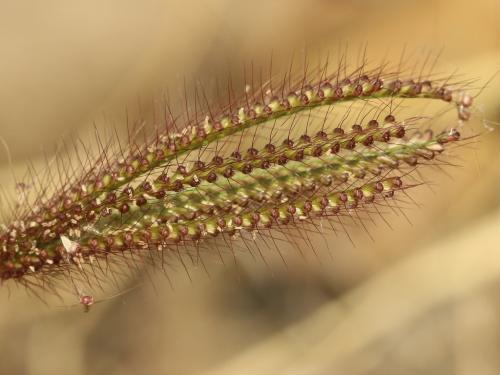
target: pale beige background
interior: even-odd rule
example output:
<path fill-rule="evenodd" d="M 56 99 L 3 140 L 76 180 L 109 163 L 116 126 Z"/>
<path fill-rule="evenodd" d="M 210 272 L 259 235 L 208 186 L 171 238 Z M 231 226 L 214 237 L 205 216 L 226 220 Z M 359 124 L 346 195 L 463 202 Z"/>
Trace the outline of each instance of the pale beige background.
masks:
<path fill-rule="evenodd" d="M 500 231 L 500 170 L 498 166 L 499 131 L 487 132 L 482 121 L 500 121 L 500 79 L 496 78 L 477 100 L 475 129 L 484 134 L 475 146 L 460 151 L 460 168 L 452 169 L 453 178 L 435 173 L 433 190 L 421 189 L 412 195 L 423 207 L 407 211 L 411 225 L 400 216 L 390 215 L 391 230 L 381 222 L 371 229 L 374 241 L 361 231 L 352 230 L 356 247 L 344 238 L 331 238 L 331 255 L 318 262 L 313 257 L 307 263 L 290 254 L 288 270 L 280 263 L 269 267 L 247 258 L 240 269 L 212 264 L 208 276 L 201 270 L 193 270 L 191 283 L 179 266 L 169 273 L 175 288 L 158 272 L 145 285 L 94 306 L 88 315 L 75 308 L 47 307 L 13 286 L 0 290 L 0 374 L 391 374 L 496 374 L 500 372 Z M 234 1 L 222 0 L 191 1 L 0 1 L 0 135 L 9 146 L 15 172 L 20 174 L 29 159 L 43 167 L 43 151 L 52 152 L 63 137 L 87 137 L 95 120 L 99 127 L 122 126 L 126 108 L 133 113 L 148 113 L 156 95 L 166 88 L 180 93 L 183 79 L 194 80 L 240 72 L 244 63 L 269 59 L 271 52 L 300 55 L 306 45 L 315 51 L 336 53 L 342 44 L 357 52 L 366 42 L 372 61 L 393 54 L 398 57 L 404 47 L 420 59 L 426 52 L 443 50 L 440 62 L 443 72 L 459 68 L 459 73 L 486 81 L 500 68 L 500 3 L 495 0 L 341 1 L 329 0 Z M 0 177 L 3 188 L 14 188 L 7 157 L 2 148 Z"/>

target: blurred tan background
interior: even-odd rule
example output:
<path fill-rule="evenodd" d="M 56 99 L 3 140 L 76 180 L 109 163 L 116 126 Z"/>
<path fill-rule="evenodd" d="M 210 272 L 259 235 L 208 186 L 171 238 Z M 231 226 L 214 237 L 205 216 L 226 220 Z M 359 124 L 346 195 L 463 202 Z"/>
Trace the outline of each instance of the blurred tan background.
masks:
<path fill-rule="evenodd" d="M 48 307 L 13 285 L 0 289 L 0 374 L 367 374 L 500 374 L 500 169 L 498 165 L 499 131 L 490 131 L 483 125 L 500 121 L 499 78 L 495 78 L 476 101 L 475 130 L 483 134 L 477 143 L 458 152 L 460 167 L 448 170 L 453 177 L 431 172 L 434 186 L 413 192 L 413 198 L 423 206 L 407 211 L 411 225 L 401 215 L 387 214 L 390 227 L 381 222 L 369 225 L 373 240 L 361 229 L 350 228 L 355 247 L 344 237 L 331 237 L 327 255 L 305 261 L 293 253 L 287 256 L 288 267 L 273 261 L 269 266 L 244 255 L 238 268 L 231 263 L 209 265 L 209 276 L 201 269 L 192 269 L 192 282 L 178 265 L 168 272 L 173 288 L 162 273 L 151 273 L 151 281 L 129 280 L 132 291 L 100 302 L 86 315 L 79 306 L 69 309 L 52 304 Z M 482 85 L 500 69 L 500 2 L 496 0 L 407 0 L 338 0 L 177 1 L 12 1 L 0 0 L 0 135 L 9 147 L 13 165 L 4 151 L 0 152 L 0 183 L 6 190 L 13 189 L 12 169 L 20 176 L 28 160 L 42 166 L 44 152 L 50 153 L 60 145 L 61 137 L 86 139 L 95 121 L 98 127 L 123 126 L 126 112 L 146 114 L 157 96 L 167 87 L 175 94 L 181 92 L 182 80 L 194 81 L 241 72 L 242 64 L 269 59 L 270 54 L 302 56 L 306 48 L 333 55 L 345 44 L 355 53 L 367 44 L 371 61 L 400 54 L 403 47 L 420 60 L 427 52 L 441 53 L 439 70 L 477 78 Z"/>

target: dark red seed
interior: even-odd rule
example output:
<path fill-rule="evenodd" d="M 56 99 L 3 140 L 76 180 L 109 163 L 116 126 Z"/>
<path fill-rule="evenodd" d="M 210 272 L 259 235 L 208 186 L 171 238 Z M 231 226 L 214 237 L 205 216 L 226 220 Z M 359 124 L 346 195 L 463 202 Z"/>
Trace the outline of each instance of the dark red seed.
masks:
<path fill-rule="evenodd" d="M 217 121 L 217 123 L 216 121 L 213 125 L 213 129 L 216 131 L 222 131 L 223 129 L 223 127 L 221 123 Z"/>
<path fill-rule="evenodd" d="M 293 215 L 294 214 L 296 213 L 296 207 L 292 205 L 289 205 L 287 209 L 288 212 Z"/>
<path fill-rule="evenodd" d="M 337 87 L 334 91 L 334 94 L 335 98 L 342 98 L 343 94 L 343 91 L 341 87 Z"/>
<path fill-rule="evenodd" d="M 401 179 L 402 178 L 397 177 L 395 178 L 394 178 L 392 182 L 394 187 L 398 188 L 402 187 L 403 183 Z"/>
<path fill-rule="evenodd" d="M 234 169 L 231 167 L 227 167 L 224 171 L 223 173 L 224 177 L 229 178 L 233 176 L 234 174 Z"/>
<path fill-rule="evenodd" d="M 280 101 L 281 106 L 286 110 L 290 110 L 291 108 L 291 106 L 288 100 L 284 99 Z"/>
<path fill-rule="evenodd" d="M 300 138 L 303 142 L 310 143 L 311 141 L 311 139 L 309 135 L 305 134 L 303 134 Z"/>
<path fill-rule="evenodd" d="M 134 168 L 129 164 L 125 164 L 124 167 L 125 165 L 125 172 L 128 174 L 132 174 L 134 172 Z"/>
<path fill-rule="evenodd" d="M 168 237 L 170 233 L 168 228 L 166 227 L 162 227 L 159 232 L 161 237 L 163 238 L 167 238 Z"/>
<path fill-rule="evenodd" d="M 390 88 L 393 92 L 397 92 L 401 89 L 402 85 L 402 82 L 400 80 L 396 80 L 390 84 Z"/>
<path fill-rule="evenodd" d="M 222 229 L 226 227 L 226 222 L 223 218 L 219 218 L 217 221 L 217 223 L 218 227 L 222 228 Z"/>
<path fill-rule="evenodd" d="M 158 177 L 158 179 L 159 181 L 164 183 L 167 184 L 170 182 L 170 179 L 167 174 L 163 174 Z"/>
<path fill-rule="evenodd" d="M 311 211 L 312 209 L 312 203 L 310 201 L 306 201 L 304 204 L 304 208 L 303 208 L 306 213 Z"/>
<path fill-rule="evenodd" d="M 212 183 L 216 181 L 217 179 L 217 174 L 213 172 L 210 172 L 207 176 L 207 178 L 206 176 L 207 181 Z"/>
<path fill-rule="evenodd" d="M 377 182 L 375 185 L 375 191 L 380 192 L 382 192 L 384 189 L 384 187 L 382 183 L 381 182 Z"/>
<path fill-rule="evenodd" d="M 325 196 L 323 196 L 320 201 L 320 205 L 322 209 L 324 209 L 329 206 L 329 201 L 327 197 Z"/>
<path fill-rule="evenodd" d="M 358 188 L 358 189 L 355 190 L 355 195 L 354 195 L 357 200 L 362 199 L 364 195 L 362 190 Z"/>
<path fill-rule="evenodd" d="M 368 146 L 372 145 L 374 141 L 373 136 L 369 135 L 371 136 L 365 137 L 367 138 L 363 141 L 363 145 Z"/>
<path fill-rule="evenodd" d="M 89 245 L 92 250 L 96 250 L 98 246 L 98 242 L 97 239 L 93 238 L 89 241 Z"/>
<path fill-rule="evenodd" d="M 368 122 L 368 128 L 373 129 L 378 128 L 379 124 L 377 120 L 373 119 Z"/>
<path fill-rule="evenodd" d="M 322 155 L 323 151 L 322 147 L 318 146 L 314 148 L 312 154 L 314 155 L 312 156 L 318 157 Z"/>
<path fill-rule="evenodd" d="M 195 161 L 193 165 L 194 167 L 194 169 L 199 170 L 203 170 L 205 167 L 205 163 L 203 161 L 199 160 L 198 160 L 196 161 Z"/>
<path fill-rule="evenodd" d="M 309 103 L 309 99 L 305 94 L 301 94 L 303 95 L 300 95 L 300 101 L 303 103 L 301 104 L 307 105 Z"/>
<path fill-rule="evenodd" d="M 224 163 L 224 159 L 220 156 L 215 156 L 212 160 L 212 161 L 214 164 L 219 166 L 223 164 Z"/>
<path fill-rule="evenodd" d="M 395 133 L 395 137 L 400 138 L 404 137 L 405 133 L 405 128 L 403 126 L 399 126 L 396 131 Z"/>
<path fill-rule="evenodd" d="M 367 75 L 363 75 L 359 77 L 358 82 L 368 82 L 369 80 L 368 76 Z"/>
<path fill-rule="evenodd" d="M 263 110 L 265 113 L 269 115 L 272 114 L 272 109 L 268 106 L 266 105 Z"/>
<path fill-rule="evenodd" d="M 295 153 L 294 158 L 294 160 L 299 161 L 303 159 L 304 157 L 304 150 L 299 150 Z"/>
<path fill-rule="evenodd" d="M 441 95 L 444 101 L 450 102 L 452 99 L 452 92 L 450 90 L 444 89 L 443 90 L 442 95 Z"/>
<path fill-rule="evenodd" d="M 359 85 L 359 84 L 355 86 L 354 91 L 355 92 L 353 92 L 355 96 L 359 96 L 363 93 L 363 89 L 362 85 Z"/>
<path fill-rule="evenodd" d="M 343 173 L 338 176 L 338 180 L 343 183 L 347 182 L 349 178 L 349 174 L 346 172 Z"/>
<path fill-rule="evenodd" d="M 254 109 L 248 109 L 246 113 L 249 118 L 254 119 L 258 116 L 257 115 Z"/>
<path fill-rule="evenodd" d="M 163 199 L 165 197 L 166 193 L 164 190 L 160 190 L 154 193 L 154 194 L 157 199 Z"/>
<path fill-rule="evenodd" d="M 142 238 L 146 243 L 150 243 L 148 242 L 150 241 L 152 237 L 151 233 L 147 230 L 145 230 L 145 231 L 141 233 L 142 237 Z"/>
<path fill-rule="evenodd" d="M 143 187 L 144 191 L 148 191 L 152 190 L 152 186 L 151 183 L 150 183 L 146 181 L 146 183 L 145 181 L 142 185 L 142 189 Z"/>
<path fill-rule="evenodd" d="M 394 123 L 396 121 L 394 116 L 391 114 L 390 114 L 386 116 L 384 120 L 387 123 Z"/>
<path fill-rule="evenodd" d="M 182 146 L 186 146 L 190 143 L 189 139 L 186 135 L 182 135 L 180 139 L 180 143 Z"/>
<path fill-rule="evenodd" d="M 63 201 L 63 205 L 65 209 L 69 209 L 72 205 L 72 200 L 68 198 L 64 198 Z"/>
<path fill-rule="evenodd" d="M 106 202 L 111 203 L 111 204 L 115 202 L 117 198 L 115 193 L 114 192 L 110 192 L 106 197 Z"/>
<path fill-rule="evenodd" d="M 356 143 L 354 139 L 350 139 L 346 144 L 345 147 L 346 149 L 351 150 L 355 148 L 356 147 Z"/>
<path fill-rule="evenodd" d="M 180 226 L 179 230 L 179 234 L 184 237 L 188 235 L 189 231 L 187 226 Z"/>
<path fill-rule="evenodd" d="M 389 131 L 388 130 L 386 131 L 382 134 L 382 137 L 383 141 L 387 142 L 389 141 L 391 136 Z"/>
<path fill-rule="evenodd" d="M 97 179 L 94 183 L 96 189 L 99 189 L 103 187 L 103 184 L 102 179 L 98 178 L 100 179 Z"/>
<path fill-rule="evenodd" d="M 257 213 L 253 213 L 251 217 L 251 220 L 253 224 L 257 224 L 260 220 L 260 215 Z"/>
<path fill-rule="evenodd" d="M 178 192 L 182 190 L 183 190 L 184 187 L 182 182 L 179 180 L 175 180 L 172 187 L 172 190 Z"/>
<path fill-rule="evenodd" d="M 238 215 L 234 217 L 233 220 L 234 225 L 239 226 L 241 226 L 243 222 L 242 218 Z"/>
<path fill-rule="evenodd" d="M 380 90 L 383 86 L 383 81 L 381 79 L 377 79 L 373 82 L 372 89 L 373 92 L 376 91 Z"/>
<path fill-rule="evenodd" d="M 417 165 L 418 161 L 417 157 L 412 156 L 407 158 L 406 157 L 405 161 L 408 165 L 413 166 Z"/>
<path fill-rule="evenodd" d="M 322 140 L 326 140 L 327 139 L 327 135 L 324 131 L 320 131 L 316 133 L 317 138 L 318 138 Z"/>
<path fill-rule="evenodd" d="M 204 128 L 200 126 L 198 127 L 197 128 L 196 133 L 199 138 L 205 138 L 206 136 L 206 132 Z"/>
<path fill-rule="evenodd" d="M 322 83 L 321 82 L 320 88 L 323 89 L 321 90 L 332 89 L 332 86 L 330 82 L 326 81 Z"/>
<path fill-rule="evenodd" d="M 132 233 L 128 232 L 127 231 L 124 235 L 124 242 L 129 245 L 133 242 L 133 237 Z"/>
<path fill-rule="evenodd" d="M 355 172 L 355 177 L 359 179 L 363 179 L 366 175 L 366 171 L 362 169 L 359 170 Z"/>
<path fill-rule="evenodd" d="M 128 204 L 124 203 L 119 207 L 119 211 L 123 214 L 127 213 L 128 211 L 129 213 L 129 208 Z"/>
<path fill-rule="evenodd" d="M 285 139 L 283 142 L 283 145 L 288 147 L 291 148 L 293 147 L 294 143 L 293 141 L 289 139 Z"/>
<path fill-rule="evenodd" d="M 106 246 L 108 249 L 112 247 L 114 245 L 115 241 L 113 237 L 108 237 L 104 240 L 106 241 Z"/>
<path fill-rule="evenodd" d="M 339 127 L 338 127 L 333 130 L 333 134 L 337 136 L 342 135 L 345 133 L 343 129 Z"/>
<path fill-rule="evenodd" d="M 189 184 L 190 186 L 195 187 L 199 185 L 200 183 L 200 182 L 199 178 L 192 178 L 189 182 Z"/>
<path fill-rule="evenodd" d="M 364 201 L 368 203 L 372 203 L 375 199 L 375 196 L 373 195 L 371 195 L 366 197 L 365 196 Z"/>
<path fill-rule="evenodd" d="M 281 154 L 278 158 L 277 162 L 279 165 L 283 165 L 287 163 L 288 160 L 286 156 L 282 155 Z"/>
<path fill-rule="evenodd" d="M 239 151 L 235 151 L 231 153 L 231 155 L 236 161 L 240 161 L 242 160 L 242 156 L 240 152 Z"/>
<path fill-rule="evenodd" d="M 258 150 L 254 148 L 249 148 L 247 151 L 247 153 L 249 156 L 254 157 L 258 155 Z"/>
<path fill-rule="evenodd" d="M 272 207 L 270 214 L 271 214 L 271 217 L 275 218 L 273 219 L 278 219 L 280 215 L 279 209 L 275 207 L 273 209 Z"/>
<path fill-rule="evenodd" d="M 340 145 L 337 141 L 336 143 L 332 145 L 330 150 L 332 154 L 337 154 L 340 150 Z"/>
<path fill-rule="evenodd" d="M 146 198 L 142 195 L 137 198 L 136 199 L 136 205 L 139 206 L 144 206 L 147 202 Z"/>
<path fill-rule="evenodd" d="M 358 132 L 358 133 L 363 131 L 362 127 L 360 127 L 362 126 L 358 124 L 354 124 L 352 127 L 352 131 L 354 132 Z"/>
<path fill-rule="evenodd" d="M 185 166 L 181 165 L 177 167 L 177 173 L 178 173 L 184 176 L 187 174 L 187 170 Z"/>
<path fill-rule="evenodd" d="M 170 139 L 168 145 L 168 149 L 172 152 L 173 152 L 177 151 L 177 147 L 174 140 L 172 139 Z"/>
<path fill-rule="evenodd" d="M 456 129 L 451 129 L 448 135 L 448 139 L 451 141 L 455 141 L 460 139 L 461 135 Z"/>
<path fill-rule="evenodd" d="M 265 145 L 265 149 L 270 153 L 273 153 L 275 150 L 276 149 L 274 145 L 270 143 L 269 143 Z"/>
<path fill-rule="evenodd" d="M 261 167 L 261 168 L 266 169 L 270 168 L 271 165 L 269 161 L 268 160 L 264 160 L 263 162 L 262 160 Z"/>
<path fill-rule="evenodd" d="M 252 172 L 253 168 L 253 166 L 249 163 L 248 163 L 243 166 L 242 171 L 243 173 L 248 174 Z"/>
<path fill-rule="evenodd" d="M 347 202 L 348 198 L 347 194 L 343 192 L 339 194 L 339 200 L 344 203 Z"/>

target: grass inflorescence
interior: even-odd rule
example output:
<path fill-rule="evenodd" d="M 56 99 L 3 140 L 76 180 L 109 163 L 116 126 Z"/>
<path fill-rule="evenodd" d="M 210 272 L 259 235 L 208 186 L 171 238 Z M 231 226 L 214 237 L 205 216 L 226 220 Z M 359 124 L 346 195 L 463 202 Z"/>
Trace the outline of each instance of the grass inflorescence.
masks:
<path fill-rule="evenodd" d="M 376 208 L 418 184 L 411 177 L 420 166 L 440 163 L 437 157 L 461 139 L 454 125 L 441 131 L 419 131 L 428 119 L 422 116 L 398 118 L 392 105 L 398 100 L 411 101 L 421 99 L 446 103 L 458 110 L 458 121 L 469 120 L 473 97 L 466 93 L 467 83 L 452 83 L 450 78 L 437 80 L 433 75 L 408 77 L 401 73 L 386 73 L 385 67 L 369 70 L 364 65 L 347 74 L 339 68 L 332 74 L 326 74 L 326 68 L 313 80 L 307 72 L 295 79 L 273 79 L 218 108 L 208 104 L 194 116 L 165 116 L 165 127 L 157 130 L 152 138 L 142 143 L 129 143 L 115 152 L 103 146 L 99 155 L 93 159 L 86 153 L 84 159 L 90 163 L 73 175 L 62 173 L 60 187 L 49 195 L 35 178 L 18 184 L 40 187 L 33 202 L 17 208 L 12 214 L 12 220 L 0 230 L 0 277 L 1 281 L 15 280 L 30 288 L 44 286 L 54 277 L 84 272 L 85 265 L 103 270 L 102 263 L 126 261 L 125 253 L 143 259 L 165 258 L 170 253 L 179 254 L 190 247 L 199 250 L 204 241 L 217 236 L 234 237 L 241 232 L 250 232 L 254 237 L 274 231 L 286 231 L 305 222 L 313 223 L 319 218 L 341 220 L 343 216 Z M 331 120 L 332 114 L 342 105 L 349 105 L 347 113 L 360 112 L 354 121 L 349 114 L 339 121 Z M 310 121 L 321 117 L 320 126 L 313 130 Z M 369 107 L 365 113 L 354 105 L 359 103 Z"/>

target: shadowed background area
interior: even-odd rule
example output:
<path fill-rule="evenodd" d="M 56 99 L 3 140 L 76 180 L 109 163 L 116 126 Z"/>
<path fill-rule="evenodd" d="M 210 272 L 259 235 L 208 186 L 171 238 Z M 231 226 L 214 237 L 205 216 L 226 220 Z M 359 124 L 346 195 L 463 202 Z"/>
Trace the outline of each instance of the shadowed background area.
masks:
<path fill-rule="evenodd" d="M 454 168 L 428 174 L 434 184 L 411 192 L 413 199 L 422 205 L 405 211 L 407 217 L 389 212 L 385 218 L 365 228 L 349 228 L 354 244 L 345 236 L 328 236 L 328 247 L 318 240 L 318 253 L 303 258 L 288 248 L 285 265 L 270 254 L 268 264 L 243 253 L 237 267 L 230 259 L 222 265 L 216 258 L 207 260 L 208 273 L 201 267 L 190 267 L 190 279 L 179 263 L 164 273 L 148 270 L 145 279 L 131 278 L 122 287 L 126 294 L 110 294 L 85 315 L 80 307 L 59 307 L 78 303 L 78 296 L 46 305 L 14 285 L 6 284 L 0 288 L 0 374 L 367 374 L 496 374 L 500 372 L 500 233 L 500 171 L 498 164 L 500 105 L 500 78 L 495 78 L 476 100 L 474 119 L 465 133 L 481 132 L 476 143 L 455 151 Z M 184 81 L 191 88 L 197 81 L 210 85 L 216 76 L 223 82 L 242 73 L 244 64 L 276 61 L 273 70 L 286 72 L 290 56 L 300 62 L 306 54 L 312 61 L 329 53 L 334 62 L 345 47 L 356 57 L 367 46 L 369 60 L 398 59 L 404 49 L 407 62 L 421 63 L 427 54 L 440 55 L 437 71 L 478 80 L 480 87 L 500 69 L 500 3 L 495 0 L 442 0 L 384 1 L 290 0 L 238 2 L 229 0 L 183 1 L 16 1 L 0 0 L 0 137 L 9 148 L 0 152 L 0 184 L 11 192 L 16 184 L 11 171 L 20 177 L 29 161 L 43 170 L 46 157 L 61 147 L 61 139 L 81 139 L 92 147 L 93 126 L 110 135 L 110 128 L 126 129 L 127 115 L 131 123 L 149 115 L 167 89 L 172 101 L 182 96 Z M 1 208 L 7 210 L 3 196 Z"/>

